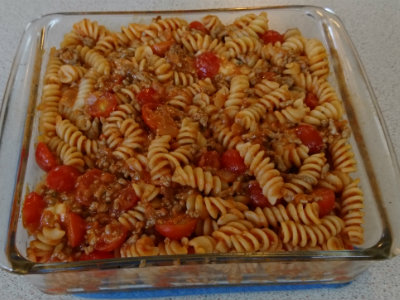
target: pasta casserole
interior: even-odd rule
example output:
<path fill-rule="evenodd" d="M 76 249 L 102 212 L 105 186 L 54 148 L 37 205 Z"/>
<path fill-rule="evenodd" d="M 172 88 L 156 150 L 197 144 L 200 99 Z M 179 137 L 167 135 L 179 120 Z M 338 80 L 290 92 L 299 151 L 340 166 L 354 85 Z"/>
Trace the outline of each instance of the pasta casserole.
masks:
<path fill-rule="evenodd" d="M 114 32 L 92 20 L 84 19 L 73 25 L 72 31 L 66 34 L 59 48 L 52 48 L 44 76 L 41 102 L 39 106 L 39 135 L 35 153 L 36 163 L 47 173 L 33 191 L 26 195 L 22 211 L 23 224 L 31 236 L 27 251 L 28 259 L 37 262 L 55 262 L 141 256 L 238 252 L 266 252 L 308 250 L 337 250 L 350 249 L 363 243 L 363 196 L 358 179 L 350 176 L 356 169 L 356 163 L 349 139 L 351 134 L 341 100 L 328 80 L 330 70 L 327 51 L 321 41 L 304 35 L 295 27 L 280 33 L 270 28 L 267 13 L 242 15 L 231 24 L 223 24 L 217 16 L 207 15 L 200 20 L 189 22 L 180 18 L 155 18 L 151 24 L 131 23 Z"/>

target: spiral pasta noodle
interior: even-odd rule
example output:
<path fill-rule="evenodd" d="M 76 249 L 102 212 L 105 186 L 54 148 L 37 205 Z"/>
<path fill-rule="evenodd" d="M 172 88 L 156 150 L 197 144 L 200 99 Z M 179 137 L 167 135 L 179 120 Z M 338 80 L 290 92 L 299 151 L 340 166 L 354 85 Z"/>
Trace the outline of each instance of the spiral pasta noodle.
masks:
<path fill-rule="evenodd" d="M 178 167 L 175 171 L 172 177 L 172 181 L 184 185 L 191 186 L 192 188 L 196 188 L 200 191 L 205 193 L 207 195 L 211 193 L 218 194 L 221 190 L 221 184 L 222 186 L 221 179 L 217 176 L 213 176 L 209 171 L 205 171 L 201 168 L 198 167 L 194 168 L 189 165 L 187 165 L 183 168 Z"/>
<path fill-rule="evenodd" d="M 275 204 L 276 200 L 281 197 L 282 188 L 284 184 L 283 180 L 279 172 L 274 168 L 274 164 L 270 161 L 269 157 L 265 157 L 265 152 L 262 150 L 260 150 L 260 145 L 252 145 L 248 143 L 237 144 L 236 148 L 244 159 L 244 163 L 248 166 L 251 172 L 253 173 L 263 190 L 263 194 L 267 197 L 271 204 Z"/>
<path fill-rule="evenodd" d="M 342 198 L 341 209 L 341 215 L 343 219 L 345 225 L 343 231 L 344 234 L 350 242 L 352 244 L 359 245 L 363 243 L 363 229 L 361 226 L 363 222 L 363 214 L 362 210 L 364 207 L 363 200 L 363 196 L 362 192 L 358 186 L 359 181 L 358 179 L 345 186 L 341 198 Z"/>
<path fill-rule="evenodd" d="M 321 219 L 321 224 L 313 226 L 305 225 L 300 224 L 293 221 L 281 222 L 281 233 L 283 243 L 289 243 L 293 246 L 307 247 L 305 246 L 314 247 L 317 245 L 321 245 L 325 242 L 330 238 L 337 235 L 342 231 L 344 226 L 343 221 L 339 217 L 335 216 L 327 216 Z"/>
<path fill-rule="evenodd" d="M 301 223 L 307 225 L 317 224 L 317 225 L 321 223 L 318 213 L 318 206 L 316 202 L 304 204 L 299 203 L 296 205 L 290 202 L 286 207 L 281 204 L 270 208 L 266 207 L 262 209 L 258 207 L 253 211 L 245 211 L 244 214 L 247 219 L 257 226 L 265 226 L 263 227 L 271 226 L 275 228 L 279 227 L 281 222 L 285 222 L 291 220 L 297 223 Z"/>

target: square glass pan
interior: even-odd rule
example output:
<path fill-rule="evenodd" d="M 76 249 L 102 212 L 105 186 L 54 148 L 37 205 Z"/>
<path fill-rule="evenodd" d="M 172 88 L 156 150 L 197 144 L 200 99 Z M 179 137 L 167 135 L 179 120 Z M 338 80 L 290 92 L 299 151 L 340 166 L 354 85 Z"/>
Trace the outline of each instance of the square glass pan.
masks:
<path fill-rule="evenodd" d="M 0 186 L 1 192 L 0 243 L 5 247 L 0 254 L 1 267 L 9 271 L 26 275 L 43 291 L 56 293 L 79 292 L 86 290 L 107 290 L 148 288 L 161 286 L 182 287 L 205 285 L 307 283 L 323 282 L 328 283 L 349 281 L 366 269 L 370 262 L 391 257 L 399 253 L 400 204 L 398 198 L 400 192 L 398 164 L 376 100 L 355 49 L 339 18 L 331 10 L 308 6 L 287 6 L 283 7 L 272 7 L 186 11 L 147 12 L 61 13 L 47 15 L 33 21 L 27 26 L 16 54 L 2 104 L 0 116 Z M 24 197 L 28 189 L 32 190 L 43 174 L 34 161 L 34 145 L 37 139 L 38 114 L 36 108 L 40 101 L 42 81 L 51 47 L 58 47 L 65 33 L 70 31 L 73 24 L 84 18 L 95 20 L 113 30 L 119 30 L 120 26 L 132 23 L 148 23 L 155 17 L 181 17 L 189 21 L 196 20 L 208 14 L 217 15 L 225 24 L 246 13 L 259 13 L 265 10 L 268 14 L 270 28 L 281 32 L 297 26 L 306 38 L 316 38 L 322 41 L 328 52 L 331 69 L 329 80 L 343 101 L 348 119 L 353 132 L 351 142 L 358 164 L 358 172 L 352 176 L 360 178 L 365 200 L 365 244 L 353 251 L 318 251 L 251 254 L 218 254 L 129 258 L 67 263 L 34 263 L 26 260 L 27 234 L 22 225 L 20 213 Z"/>

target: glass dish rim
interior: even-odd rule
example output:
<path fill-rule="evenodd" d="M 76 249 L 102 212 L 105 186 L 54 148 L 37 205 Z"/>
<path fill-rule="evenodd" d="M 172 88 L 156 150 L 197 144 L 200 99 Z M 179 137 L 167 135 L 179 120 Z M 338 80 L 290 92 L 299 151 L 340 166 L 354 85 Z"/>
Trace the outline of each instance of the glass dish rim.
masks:
<path fill-rule="evenodd" d="M 76 262 L 48 263 L 34 263 L 19 254 L 16 246 L 10 238 L 14 230 L 14 240 L 16 230 L 10 222 L 8 230 L 8 238 L 6 247 L 7 255 L 12 267 L 11 272 L 26 274 L 44 273 L 62 271 L 68 271 L 132 267 L 142 267 L 144 262 L 148 266 L 172 265 L 179 261 L 180 264 L 205 263 L 280 261 L 336 261 L 374 260 L 391 258 L 390 249 L 392 242 L 390 238 L 390 232 L 383 232 L 380 240 L 371 248 L 337 251 L 297 251 L 277 253 L 239 253 L 176 255 L 153 256 L 125 258 L 117 258 L 102 260 Z M 358 54 L 342 22 L 335 12 L 329 8 L 310 5 L 279 5 L 277 6 L 267 6 L 245 7 L 205 9 L 171 10 L 115 11 L 56 12 L 42 15 L 28 23 L 20 40 L 19 49 L 28 30 L 37 23 L 46 19 L 61 15 L 68 16 L 103 15 L 171 14 L 219 12 L 229 12 L 269 10 L 280 9 L 296 9 L 303 10 L 310 9 L 321 12 L 319 17 L 321 20 L 328 17 L 332 18 L 342 26 L 341 30 L 344 34 L 345 42 L 349 45 L 360 68 L 362 80 L 366 85 L 385 137 L 394 166 L 398 170 L 398 164 L 388 132 L 374 93 Z M 12 65 L 9 79 L 7 83 L 1 108 L 1 112 L 5 111 L 10 97 L 6 97 L 8 89 L 12 88 L 10 80 L 17 63 L 16 56 Z M 0 123 L 0 132 L 2 132 L 4 122 Z M 14 186 L 14 192 L 18 189 Z M 14 207 L 16 199 L 13 199 Z M 10 220 L 14 217 L 10 214 Z M 389 235 L 389 241 L 385 240 Z"/>

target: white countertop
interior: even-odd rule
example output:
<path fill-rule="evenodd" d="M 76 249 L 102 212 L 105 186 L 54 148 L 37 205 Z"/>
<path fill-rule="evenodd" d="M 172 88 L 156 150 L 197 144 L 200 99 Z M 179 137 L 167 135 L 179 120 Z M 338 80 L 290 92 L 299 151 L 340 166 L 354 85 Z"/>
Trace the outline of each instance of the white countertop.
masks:
<path fill-rule="evenodd" d="M 400 0 L 376 1 L 372 0 L 364 1 L 331 1 L 311 1 L 300 3 L 332 8 L 342 20 L 359 53 L 379 103 L 397 154 L 400 155 L 400 58 Z M 0 95 L 3 95 L 14 55 L 23 31 L 27 23 L 43 14 L 62 11 L 139 10 L 192 9 L 201 8 L 262 6 L 269 5 L 300 4 L 295 1 L 262 1 L 250 0 L 219 1 L 215 0 L 161 1 L 151 0 L 129 1 L 112 1 L 76 0 L 62 1 L 50 0 L 42 1 L 16 0 L 10 1 L 0 0 L 0 75 Z M 289 299 L 400 299 L 400 259 L 396 258 L 386 261 L 381 261 L 376 263 L 349 285 L 341 288 L 325 288 L 307 290 L 225 294 L 183 297 L 181 299 L 278 299 L 282 300 Z M 24 277 L 8 273 L 0 269 L 0 299 L 52 299 L 56 297 L 43 294 L 29 283 Z M 78 299 L 72 296 L 59 296 L 58 299 Z"/>

